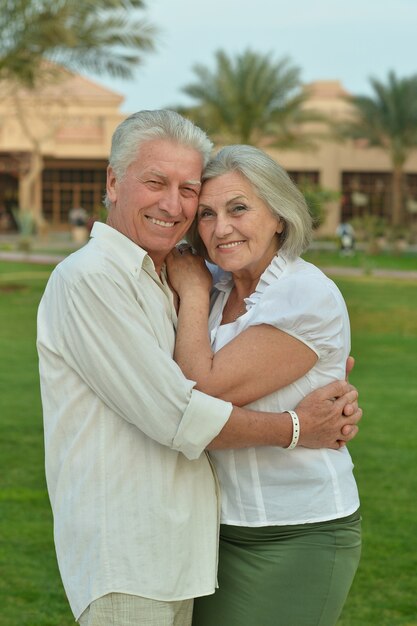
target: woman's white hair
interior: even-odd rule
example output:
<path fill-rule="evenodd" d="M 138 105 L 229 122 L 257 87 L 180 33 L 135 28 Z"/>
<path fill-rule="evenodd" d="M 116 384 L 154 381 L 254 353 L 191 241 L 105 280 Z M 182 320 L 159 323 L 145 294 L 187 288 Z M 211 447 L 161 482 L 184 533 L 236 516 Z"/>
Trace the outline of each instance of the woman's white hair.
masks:
<path fill-rule="evenodd" d="M 274 216 L 279 217 L 284 224 L 283 232 L 279 235 L 280 239 L 280 248 L 291 260 L 297 257 L 309 246 L 312 235 L 312 219 L 303 194 L 293 182 L 287 173 L 274 159 L 258 148 L 246 145 L 231 145 L 223 148 L 209 161 L 203 172 L 202 182 L 213 179 L 230 172 L 237 172 L 247 179 L 254 189 L 256 195 L 265 202 Z M 198 233 L 198 223 L 196 218 L 187 237 L 197 252 L 208 258 L 207 251 Z"/>
<path fill-rule="evenodd" d="M 140 147 L 146 142 L 154 140 L 168 140 L 194 149 L 201 154 L 203 165 L 207 164 L 212 151 L 213 145 L 204 131 L 190 121 L 174 111 L 168 110 L 143 110 L 129 116 L 117 127 L 113 135 L 109 160 L 109 164 L 112 168 L 118 181 L 123 178 L 130 164 L 137 158 Z M 104 203 L 107 209 L 111 208 L 112 204 L 106 194 L 104 198 Z"/>

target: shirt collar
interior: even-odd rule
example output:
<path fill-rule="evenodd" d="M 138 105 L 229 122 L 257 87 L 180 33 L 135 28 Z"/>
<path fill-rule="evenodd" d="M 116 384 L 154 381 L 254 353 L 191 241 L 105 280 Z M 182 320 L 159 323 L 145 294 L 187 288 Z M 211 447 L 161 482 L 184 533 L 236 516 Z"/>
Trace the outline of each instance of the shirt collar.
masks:
<path fill-rule="evenodd" d="M 143 269 L 148 272 L 156 274 L 154 263 L 146 251 L 123 234 L 107 224 L 96 221 L 91 231 L 91 238 L 102 241 L 104 245 L 109 245 L 116 251 L 125 267 L 129 267 L 133 275 L 136 275 Z"/>
<path fill-rule="evenodd" d="M 245 303 L 250 306 L 254 305 L 268 286 L 279 278 L 288 266 L 290 262 L 288 258 L 281 252 L 277 252 L 268 266 L 261 275 L 255 290 L 248 298 L 245 298 Z M 233 286 L 233 282 L 232 273 L 220 270 L 221 274 L 216 274 L 217 281 L 214 286 L 218 291 L 227 292 L 231 290 Z"/>

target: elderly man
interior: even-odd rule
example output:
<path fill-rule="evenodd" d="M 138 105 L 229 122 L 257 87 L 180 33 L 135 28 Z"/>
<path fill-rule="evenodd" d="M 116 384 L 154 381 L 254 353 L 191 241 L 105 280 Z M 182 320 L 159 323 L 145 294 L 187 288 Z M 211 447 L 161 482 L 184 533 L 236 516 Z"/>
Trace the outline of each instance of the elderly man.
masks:
<path fill-rule="evenodd" d="M 200 393 L 182 374 L 172 357 L 175 338 L 176 308 L 163 266 L 166 256 L 183 237 L 194 218 L 198 202 L 201 174 L 212 147 L 204 132 L 177 114 L 169 111 L 142 111 L 126 119 L 114 132 L 108 170 L 106 203 L 109 210 L 107 224 L 95 223 L 89 243 L 57 266 L 49 281 L 38 313 L 38 344 L 42 398 L 44 412 L 47 483 L 54 516 L 55 543 L 61 575 L 73 613 L 83 626 L 190 625 L 193 597 L 213 593 L 216 582 L 218 493 L 206 449 L 258 445 L 288 446 L 293 438 L 293 423 L 289 414 L 254 413 Z M 336 382 L 307 397 L 296 409 L 301 424 L 300 443 L 306 447 L 336 447 L 355 436 L 361 413 L 356 404 L 357 392 L 344 382 Z"/>

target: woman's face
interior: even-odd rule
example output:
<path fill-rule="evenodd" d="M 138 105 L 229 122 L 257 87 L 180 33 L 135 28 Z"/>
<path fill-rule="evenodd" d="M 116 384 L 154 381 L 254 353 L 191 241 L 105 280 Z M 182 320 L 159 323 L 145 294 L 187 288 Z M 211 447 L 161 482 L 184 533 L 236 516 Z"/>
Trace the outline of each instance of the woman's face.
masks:
<path fill-rule="evenodd" d="M 235 273 L 243 271 L 255 276 L 260 274 L 268 266 L 279 247 L 278 233 L 282 232 L 284 226 L 281 220 L 273 215 L 264 201 L 257 196 L 250 182 L 238 172 L 230 172 L 215 178 L 208 180 L 203 184 L 198 206 L 198 230 L 212 261 L 225 270 Z"/>

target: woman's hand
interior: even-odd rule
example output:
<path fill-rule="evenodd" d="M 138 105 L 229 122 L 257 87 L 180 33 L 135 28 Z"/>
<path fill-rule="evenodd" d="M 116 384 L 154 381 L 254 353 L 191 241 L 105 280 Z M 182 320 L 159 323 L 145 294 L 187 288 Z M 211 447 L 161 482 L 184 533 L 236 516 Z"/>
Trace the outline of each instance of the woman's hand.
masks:
<path fill-rule="evenodd" d="M 193 254 L 190 247 L 181 244 L 176 248 L 174 248 L 166 258 L 166 262 L 169 281 L 174 290 L 178 293 L 179 297 L 182 298 L 187 290 L 194 291 L 198 289 L 202 289 L 206 292 L 212 288 L 212 277 L 210 272 L 207 267 L 203 258 Z"/>

